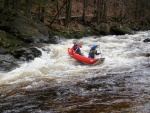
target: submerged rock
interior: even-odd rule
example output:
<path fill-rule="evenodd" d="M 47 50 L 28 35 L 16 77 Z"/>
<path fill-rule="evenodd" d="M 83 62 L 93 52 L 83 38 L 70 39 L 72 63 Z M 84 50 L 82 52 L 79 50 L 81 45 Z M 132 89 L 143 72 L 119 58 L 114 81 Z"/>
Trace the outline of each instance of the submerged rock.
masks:
<path fill-rule="evenodd" d="M 32 47 L 27 48 L 23 47 L 24 48 L 20 48 L 13 51 L 12 54 L 14 57 L 22 61 L 28 61 L 32 60 L 37 57 L 40 57 L 42 55 L 41 51 L 36 48 Z"/>
<path fill-rule="evenodd" d="M 39 57 L 42 55 L 41 51 L 34 47 L 20 47 L 22 48 L 15 49 L 11 51 L 9 51 L 3 48 L 0 48 L 0 71 L 10 71 L 14 69 L 19 66 L 19 63 L 22 62 L 27 61 L 34 60 L 34 58 Z"/>
<path fill-rule="evenodd" d="M 144 42 L 150 42 L 150 39 L 148 38 L 144 40 L 142 41 Z"/>
<path fill-rule="evenodd" d="M 11 54 L 7 54 L 3 55 L 0 55 L 0 71 L 10 71 L 15 68 L 18 67 L 17 60 L 18 59 L 14 58 Z"/>
<path fill-rule="evenodd" d="M 18 68 L 18 64 L 11 62 L 4 61 L 0 61 L 0 71 L 1 71 L 5 72 L 10 71 L 16 68 L 17 66 Z"/>

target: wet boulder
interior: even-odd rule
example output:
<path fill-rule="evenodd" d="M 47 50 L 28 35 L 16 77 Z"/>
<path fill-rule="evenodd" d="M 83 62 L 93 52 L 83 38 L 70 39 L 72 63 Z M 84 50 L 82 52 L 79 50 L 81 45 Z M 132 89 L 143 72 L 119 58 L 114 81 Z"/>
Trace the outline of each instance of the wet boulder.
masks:
<path fill-rule="evenodd" d="M 99 33 L 102 35 L 109 35 L 110 31 L 110 26 L 106 23 L 102 23 L 100 24 L 98 30 L 99 28 Z"/>
<path fill-rule="evenodd" d="M 150 53 L 142 53 L 141 56 L 148 57 L 150 57 Z"/>
<path fill-rule="evenodd" d="M 143 40 L 143 42 L 150 42 L 150 38 L 146 38 L 148 39 Z"/>
<path fill-rule="evenodd" d="M 119 35 L 132 34 L 132 30 L 128 27 L 126 27 L 119 25 L 113 25 L 110 29 L 111 34 Z"/>
<path fill-rule="evenodd" d="M 17 67 L 18 67 L 17 60 L 14 56 L 10 54 L 10 51 L 4 48 L 0 47 L 0 71 L 5 71 L 3 72 L 8 71 L 10 71 Z"/>
<path fill-rule="evenodd" d="M 8 29 L 5 29 L 6 32 L 7 30 L 10 34 L 10 30 L 12 34 L 19 38 L 23 41 L 27 43 L 49 43 L 50 41 L 49 37 L 48 28 L 44 25 L 40 23 L 38 23 L 24 16 L 18 16 L 16 17 L 9 17 L 6 19 L 4 21 L 2 26 L 3 26 Z"/>
<path fill-rule="evenodd" d="M 6 54 L 10 52 L 6 49 L 1 47 L 0 47 L 0 54 Z"/>
<path fill-rule="evenodd" d="M 56 35 L 54 37 L 53 35 L 50 39 L 50 40 L 52 44 L 56 44 L 60 43 L 60 41 L 61 37 Z"/>
<path fill-rule="evenodd" d="M 0 30 L 0 44 L 1 46 L 6 48 L 19 46 L 22 45 L 24 45 L 24 42 L 18 39 L 17 39 L 11 34 L 2 30 Z"/>
<path fill-rule="evenodd" d="M 23 62 L 26 61 L 34 60 L 34 58 L 39 57 L 42 55 L 41 51 L 34 47 L 24 47 L 16 48 L 12 48 L 12 50 L 5 49 L 1 47 L 0 48 L 0 71 L 10 71 L 14 69 L 19 66 L 18 64 L 23 61 Z"/>
<path fill-rule="evenodd" d="M 5 54 L 0 54 L 0 71 L 10 71 L 17 67 L 18 67 L 17 60 L 18 59 L 15 59 L 12 55 L 8 54 L 3 55 Z"/>
<path fill-rule="evenodd" d="M 4 61 L 0 61 L 0 71 L 5 72 L 7 72 L 12 70 L 16 68 L 17 66 L 18 68 L 18 64 L 10 62 Z"/>
<path fill-rule="evenodd" d="M 12 54 L 14 57 L 22 61 L 28 61 L 32 60 L 37 57 L 40 57 L 42 55 L 41 51 L 34 47 L 31 47 L 27 48 L 23 47 L 24 48 L 20 48 L 13 51 Z"/>

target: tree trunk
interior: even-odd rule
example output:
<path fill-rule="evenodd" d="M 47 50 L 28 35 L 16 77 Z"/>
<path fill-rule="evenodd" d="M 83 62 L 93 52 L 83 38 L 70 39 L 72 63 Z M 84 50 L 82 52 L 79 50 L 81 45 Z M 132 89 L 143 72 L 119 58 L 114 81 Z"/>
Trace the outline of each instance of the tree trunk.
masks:
<path fill-rule="evenodd" d="M 66 15 L 65 22 L 65 26 L 68 27 L 70 21 L 71 13 L 71 0 L 66 0 Z"/>
<path fill-rule="evenodd" d="M 52 21 L 49 26 L 51 27 L 55 20 L 58 15 L 63 8 L 67 3 L 67 2 L 68 1 L 64 2 L 60 9 L 59 9 L 57 13 L 54 17 Z"/>
<path fill-rule="evenodd" d="M 82 19 L 85 25 L 87 23 L 86 20 L 86 14 L 87 8 L 88 0 L 83 0 L 83 10 Z"/>
<path fill-rule="evenodd" d="M 41 2 L 39 2 L 38 5 L 38 18 L 40 21 L 41 15 Z"/>
<path fill-rule="evenodd" d="M 10 0 L 4 0 L 4 4 L 3 13 L 7 13 L 9 11 L 10 5 Z"/>
<path fill-rule="evenodd" d="M 42 6 L 41 15 L 40 21 L 43 22 L 44 22 L 45 16 L 45 10 L 46 6 L 45 8 L 46 0 L 43 0 Z"/>
<path fill-rule="evenodd" d="M 98 0 L 97 3 L 98 1 L 97 6 L 97 22 L 98 24 L 102 22 L 105 22 L 107 19 L 107 0 Z"/>
<path fill-rule="evenodd" d="M 13 7 L 15 14 L 18 14 L 18 12 L 20 0 L 13 0 Z"/>
<path fill-rule="evenodd" d="M 103 0 L 103 8 L 102 13 L 103 11 L 102 21 L 105 22 L 107 21 L 107 0 Z"/>
<path fill-rule="evenodd" d="M 100 20 L 101 16 L 101 7 L 100 9 L 101 5 L 100 3 L 101 1 L 102 0 L 98 0 L 97 3 L 97 22 L 99 25 L 101 18 Z"/>
<path fill-rule="evenodd" d="M 57 12 L 59 12 L 59 8 L 59 4 L 58 0 L 56 0 Z M 59 19 L 59 13 L 58 13 L 57 17 L 58 16 Z"/>
<path fill-rule="evenodd" d="M 26 4 L 26 6 L 25 15 L 30 18 L 31 18 L 31 12 L 32 4 L 32 0 L 25 0 Z"/>
<path fill-rule="evenodd" d="M 9 7 L 10 0 L 4 0 L 4 9 L 10 8 Z"/>

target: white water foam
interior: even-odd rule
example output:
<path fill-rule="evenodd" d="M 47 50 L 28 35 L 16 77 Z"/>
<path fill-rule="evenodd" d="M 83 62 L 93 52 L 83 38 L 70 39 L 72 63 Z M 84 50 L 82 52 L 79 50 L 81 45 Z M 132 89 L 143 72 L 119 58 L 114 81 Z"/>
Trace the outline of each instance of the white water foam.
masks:
<path fill-rule="evenodd" d="M 36 58 L 32 61 L 24 63 L 25 64 L 20 65 L 20 67 L 10 72 L 6 73 L 0 73 L 0 84 L 4 84 L 6 83 L 11 84 L 26 81 L 33 81 L 38 77 L 58 80 L 60 82 L 73 77 L 86 78 L 91 77 L 91 72 L 93 72 L 98 69 L 100 73 L 104 75 L 109 72 L 115 71 L 118 72 L 119 70 L 130 71 L 137 67 L 138 65 L 140 69 L 140 65 L 142 61 L 143 62 L 148 59 L 144 57 L 139 55 L 143 52 L 148 52 L 150 48 L 147 43 L 141 42 L 145 39 L 149 36 L 150 36 L 150 32 L 148 31 L 146 32 L 138 32 L 137 34 L 133 35 L 113 36 L 91 37 L 84 37 L 78 40 L 78 42 L 82 44 L 82 46 L 81 50 L 85 56 L 87 56 L 91 46 L 94 44 L 96 44 L 100 46 L 96 49 L 102 53 L 102 54 L 95 57 L 101 57 L 101 56 L 105 58 L 105 60 L 104 64 L 100 65 L 92 66 L 82 65 L 74 60 L 75 59 L 70 58 L 67 52 L 68 47 L 72 47 L 73 46 L 72 41 L 75 39 L 71 39 L 63 41 L 59 44 L 49 44 L 42 48 L 44 49 L 40 49 L 42 52 L 42 56 L 38 58 Z M 83 76 L 85 74 L 88 76 Z"/>

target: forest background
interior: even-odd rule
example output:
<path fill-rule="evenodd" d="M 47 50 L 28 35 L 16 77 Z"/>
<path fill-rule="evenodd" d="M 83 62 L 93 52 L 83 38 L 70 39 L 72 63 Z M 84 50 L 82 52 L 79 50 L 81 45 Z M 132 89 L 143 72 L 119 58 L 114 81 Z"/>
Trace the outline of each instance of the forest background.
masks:
<path fill-rule="evenodd" d="M 149 30 L 150 26 L 150 1 L 148 0 L 0 0 L 1 22 L 2 24 L 2 20 L 9 16 L 9 17 L 23 15 L 37 22 L 41 22 L 45 25 L 52 29 L 56 30 L 65 31 L 71 30 L 74 31 L 81 31 L 88 27 L 93 29 L 101 34 L 107 35 L 111 32 L 117 32 L 115 28 L 120 28 L 124 27 L 124 31 L 125 29 L 127 32 L 127 28 L 129 28 L 133 30 Z M 121 31 L 118 30 L 118 33 L 121 33 Z M 2 28 L 1 26 L 1 30 L 5 30 Z"/>

